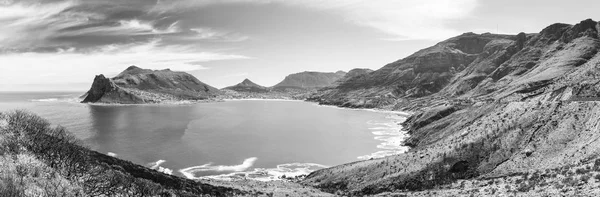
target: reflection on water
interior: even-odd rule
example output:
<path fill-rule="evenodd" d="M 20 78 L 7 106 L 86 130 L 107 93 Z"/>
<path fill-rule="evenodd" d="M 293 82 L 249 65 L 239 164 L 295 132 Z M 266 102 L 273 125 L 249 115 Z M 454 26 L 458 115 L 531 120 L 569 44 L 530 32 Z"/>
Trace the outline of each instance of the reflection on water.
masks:
<path fill-rule="evenodd" d="M 89 113 L 92 120 L 92 136 L 85 141 L 97 150 L 101 152 L 115 152 L 121 157 L 141 163 L 145 163 L 158 160 L 156 152 L 167 151 L 182 145 L 181 141 L 192 118 L 190 113 L 193 108 L 189 106 L 139 106 L 129 105 L 121 106 L 99 105 L 89 105 Z M 136 153 L 134 154 L 122 154 L 124 153 Z"/>
<path fill-rule="evenodd" d="M 319 168 L 355 161 L 361 155 L 366 159 L 373 156 L 400 152 L 404 149 L 395 147 L 403 136 L 396 133 L 400 128 L 397 124 L 398 119 L 390 119 L 390 114 L 370 111 L 347 110 L 330 107 L 321 107 L 311 103 L 278 101 L 235 101 L 181 105 L 88 105 L 70 101 L 81 94 L 48 94 L 0 96 L 8 99 L 0 101 L 0 110 L 20 108 L 35 112 L 53 123 L 65 126 L 92 149 L 159 170 L 167 173 L 194 178 L 210 175 L 228 175 L 260 178 L 266 180 L 275 176 L 304 174 Z"/>

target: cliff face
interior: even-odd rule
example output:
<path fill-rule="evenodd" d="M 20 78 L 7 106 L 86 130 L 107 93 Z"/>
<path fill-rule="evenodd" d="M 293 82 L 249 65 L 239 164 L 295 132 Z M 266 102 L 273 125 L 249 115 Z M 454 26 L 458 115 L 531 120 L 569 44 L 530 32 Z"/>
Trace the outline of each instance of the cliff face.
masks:
<path fill-rule="evenodd" d="M 220 94 L 220 90 L 203 83 L 193 76 L 184 72 L 175 72 L 167 69 L 163 70 L 156 70 L 142 69 L 135 66 L 131 66 L 115 77 L 110 79 L 102 75 L 96 76 L 91 88 L 86 94 L 83 102 L 88 104 L 88 102 L 133 104 L 142 103 L 155 103 L 168 101 L 189 100 L 201 100 L 208 99 Z"/>
<path fill-rule="evenodd" d="M 243 81 L 233 86 L 230 86 L 223 89 L 233 90 L 239 92 L 259 93 L 265 93 L 270 91 L 270 89 L 266 87 L 262 86 L 259 85 L 253 82 L 248 79 L 246 79 Z"/>
<path fill-rule="evenodd" d="M 294 89 L 309 90 L 316 89 L 329 86 L 333 84 L 337 80 L 341 79 L 347 72 L 339 71 L 334 73 L 312 72 L 303 72 L 289 75 L 281 82 L 272 87 L 273 89 L 279 91 L 289 89 Z"/>
<path fill-rule="evenodd" d="M 360 195 L 402 190 L 411 191 L 451 186 L 457 179 L 483 178 L 496 180 L 505 177 L 532 172 L 542 176 L 552 176 L 551 172 L 571 166 L 585 166 L 598 158 L 600 143 L 597 128 L 600 123 L 600 116 L 597 112 L 600 105 L 600 43 L 599 24 L 592 20 L 586 20 L 576 25 L 554 24 L 535 34 L 520 34 L 515 36 L 483 35 L 466 34 L 447 40 L 367 75 L 361 75 L 316 98 L 325 103 L 337 100 L 344 102 L 361 99 L 367 100 L 369 95 L 383 97 L 389 93 L 389 105 L 395 105 L 395 109 L 419 109 L 403 124 L 410 136 L 405 143 L 413 148 L 405 154 L 342 165 L 312 173 L 303 181 L 328 191 Z M 527 183 L 539 189 L 558 190 L 538 183 Z M 434 77 L 417 79 L 426 73 Z M 433 56 L 426 55 L 436 51 L 440 52 Z M 567 180 L 566 176 L 555 179 Z M 371 105 L 378 108 L 384 105 Z"/>

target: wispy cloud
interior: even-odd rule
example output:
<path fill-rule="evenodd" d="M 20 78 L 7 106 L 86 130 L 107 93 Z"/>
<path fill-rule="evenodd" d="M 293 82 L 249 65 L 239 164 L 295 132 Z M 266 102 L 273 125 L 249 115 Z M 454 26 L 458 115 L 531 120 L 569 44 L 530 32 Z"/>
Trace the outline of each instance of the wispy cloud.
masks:
<path fill-rule="evenodd" d="M 173 70 L 186 71 L 209 69 L 199 63 L 222 60 L 241 59 L 250 58 L 242 55 L 215 53 L 211 52 L 199 52 L 188 46 L 182 46 L 172 45 L 162 46 L 160 40 L 151 40 L 153 41 L 142 43 L 118 44 L 113 44 L 85 50 L 81 51 L 71 48 L 64 49 L 54 53 L 40 53 L 36 52 L 16 53 L 10 53 L 0 54 L 0 62 L 4 62 L 0 74 L 0 84 L 6 84 L 15 83 L 23 80 L 23 73 L 30 73 L 38 76 L 35 81 L 46 81 L 49 83 L 58 83 L 89 82 L 90 78 L 99 73 L 117 73 L 130 65 L 139 65 L 140 67 L 154 69 L 162 69 L 169 68 Z M 56 73 L 52 75 L 43 75 L 46 73 Z"/>
<path fill-rule="evenodd" d="M 247 40 L 250 37 L 235 33 L 229 32 L 216 30 L 212 28 L 200 27 L 196 28 L 192 28 L 189 30 L 197 34 L 196 35 L 191 37 L 191 39 L 209 40 L 215 40 L 229 42 L 238 42 Z"/>
<path fill-rule="evenodd" d="M 6 1 L 0 4 L 0 47 L 11 47 L 15 48 L 22 47 L 29 47 L 40 44 L 45 41 L 47 37 L 51 36 L 60 29 L 70 26 L 79 25 L 85 23 L 85 19 L 74 16 L 65 17 L 60 15 L 61 12 L 76 5 L 76 1 L 62 1 L 51 3 L 31 3 Z"/>
<path fill-rule="evenodd" d="M 330 0 L 326 1 L 318 0 L 182 0 L 161 0 L 155 6 L 153 10 L 157 12 L 165 12 L 215 4 L 254 3 L 258 4 L 275 3 L 304 7 L 323 10 L 340 15 L 345 18 L 348 22 L 363 26 L 374 28 L 386 33 L 390 34 L 390 38 L 382 38 L 386 40 L 407 40 L 416 39 L 439 40 L 463 33 L 446 26 L 445 22 L 451 20 L 455 20 L 467 17 L 471 11 L 473 11 L 477 5 L 477 0 L 379 0 L 375 1 L 369 0 Z"/>
<path fill-rule="evenodd" d="M 37 48 L 52 48 L 77 45 L 81 48 L 86 43 L 91 46 L 135 41 L 135 42 L 170 36 L 179 40 L 187 40 L 191 42 L 205 40 L 235 42 L 245 40 L 249 37 L 237 33 L 205 27 L 200 28 L 187 26 L 180 21 L 175 19 L 179 15 L 175 14 L 167 15 L 157 14 L 142 5 L 132 7 L 118 6 L 123 2 L 118 1 L 112 2 L 67 0 L 50 2 L 31 0 L 33 1 L 6 1 L 0 2 L 0 51 L 10 50 L 31 51 Z M 114 13 L 127 13 L 120 15 Z"/>

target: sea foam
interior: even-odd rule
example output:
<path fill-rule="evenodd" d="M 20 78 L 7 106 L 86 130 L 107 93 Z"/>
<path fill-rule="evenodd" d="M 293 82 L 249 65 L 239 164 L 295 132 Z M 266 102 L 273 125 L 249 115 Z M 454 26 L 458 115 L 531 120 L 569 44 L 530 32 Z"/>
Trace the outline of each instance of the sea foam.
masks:
<path fill-rule="evenodd" d="M 252 157 L 244 160 L 242 164 L 229 166 L 223 165 L 219 165 L 215 166 L 210 163 L 198 166 L 189 167 L 189 168 L 180 169 L 179 172 L 189 179 L 199 179 L 195 175 L 196 172 L 210 171 L 221 172 L 226 171 L 235 172 L 239 172 L 244 171 L 253 166 L 255 162 L 257 159 L 256 157 Z"/>
<path fill-rule="evenodd" d="M 163 160 L 158 160 L 158 161 L 150 163 L 146 166 L 151 166 L 148 168 L 167 174 L 172 175 L 173 170 L 160 166 L 167 161 Z"/>
<path fill-rule="evenodd" d="M 64 98 L 52 98 L 34 99 L 29 100 L 32 102 L 59 102 L 74 103 L 78 103 L 82 101 L 83 100 L 77 97 L 72 98 L 70 97 L 66 97 Z"/>
<path fill-rule="evenodd" d="M 385 117 L 388 121 L 383 122 L 369 121 L 368 124 L 374 126 L 368 129 L 375 135 L 374 139 L 376 140 L 383 141 L 376 147 L 381 150 L 367 155 L 359 156 L 358 159 L 365 160 L 384 157 L 392 155 L 400 154 L 405 152 L 409 149 L 407 146 L 403 146 L 403 142 L 409 136 L 404 132 L 402 131 L 402 127 L 400 124 L 406 120 L 406 116 L 403 114 L 399 114 L 395 115 L 391 115 Z"/>
<path fill-rule="evenodd" d="M 281 180 L 285 178 L 289 178 L 307 175 L 312 172 L 319 169 L 327 168 L 328 166 L 312 163 L 291 163 L 278 165 L 274 168 L 256 168 L 250 171 L 248 171 L 254 164 L 257 159 L 256 157 L 252 157 L 244 160 L 243 164 L 229 166 L 221 165 L 214 166 L 212 163 L 187 168 L 179 170 L 179 172 L 189 179 L 213 179 L 230 181 L 231 180 L 237 180 L 250 179 L 260 181 L 266 181 Z M 207 176 L 196 176 L 195 173 L 202 171 L 224 172 L 228 171 L 232 173 Z"/>

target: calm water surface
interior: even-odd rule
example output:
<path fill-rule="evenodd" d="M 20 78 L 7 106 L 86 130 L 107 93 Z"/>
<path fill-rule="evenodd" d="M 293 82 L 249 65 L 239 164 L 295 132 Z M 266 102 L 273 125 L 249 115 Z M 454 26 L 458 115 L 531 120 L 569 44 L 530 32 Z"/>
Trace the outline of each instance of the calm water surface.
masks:
<path fill-rule="evenodd" d="M 33 112 L 49 120 L 54 124 L 64 126 L 81 139 L 91 148 L 100 152 L 113 154 L 120 158 L 161 170 L 165 172 L 192 178 L 209 175 L 252 176 L 263 178 L 272 178 L 283 174 L 294 175 L 305 173 L 326 166 L 336 165 L 383 154 L 404 151 L 398 144 L 405 136 L 399 132 L 397 122 L 402 121 L 403 117 L 388 113 L 360 110 L 351 110 L 319 106 L 308 102 L 250 100 L 178 105 L 97 105 L 79 104 L 77 98 L 81 93 L 0 93 L 0 111 L 23 109 Z"/>

